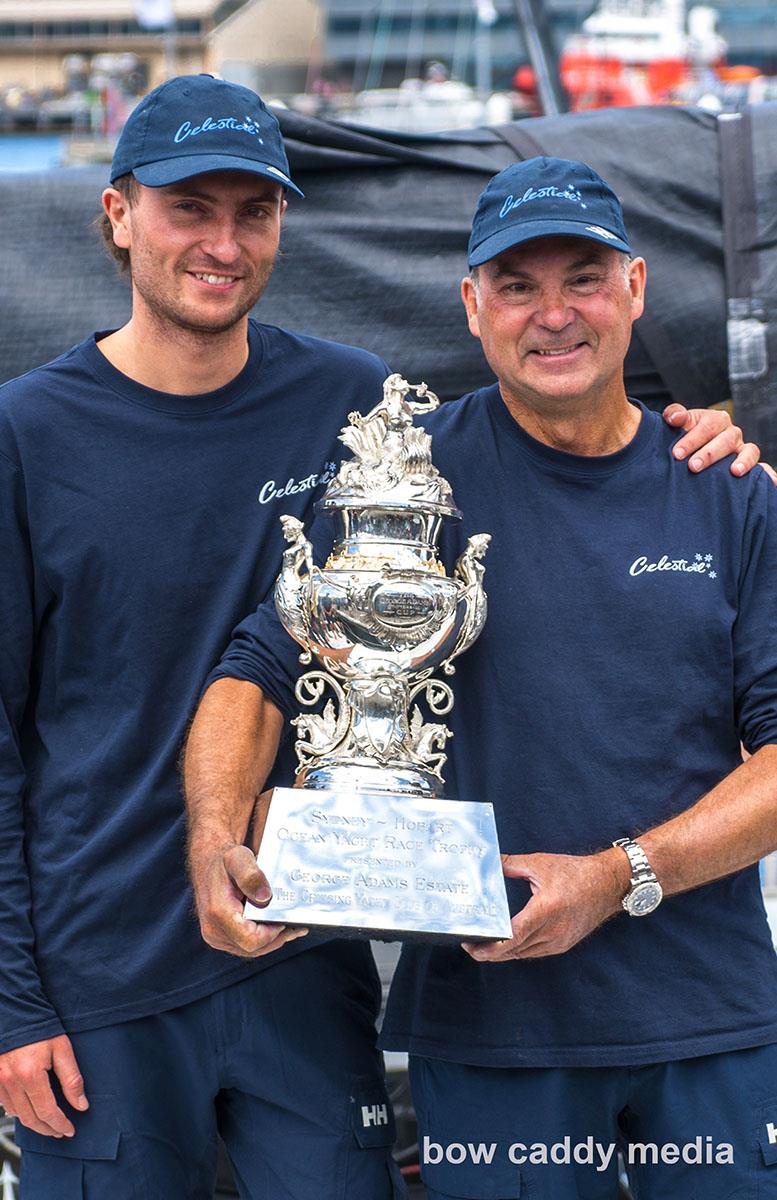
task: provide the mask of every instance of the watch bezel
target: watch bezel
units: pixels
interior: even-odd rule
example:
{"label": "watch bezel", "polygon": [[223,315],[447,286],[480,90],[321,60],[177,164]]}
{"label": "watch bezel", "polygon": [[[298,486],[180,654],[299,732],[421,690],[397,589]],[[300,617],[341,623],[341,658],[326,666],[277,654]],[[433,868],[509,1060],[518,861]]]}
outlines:
{"label": "watch bezel", "polygon": [[[635,884],[622,902],[624,908],[630,916],[637,917],[649,915],[656,910],[663,898],[663,893],[660,883],[656,880],[643,880]],[[648,907],[635,907],[647,893],[653,893],[653,900]]]}

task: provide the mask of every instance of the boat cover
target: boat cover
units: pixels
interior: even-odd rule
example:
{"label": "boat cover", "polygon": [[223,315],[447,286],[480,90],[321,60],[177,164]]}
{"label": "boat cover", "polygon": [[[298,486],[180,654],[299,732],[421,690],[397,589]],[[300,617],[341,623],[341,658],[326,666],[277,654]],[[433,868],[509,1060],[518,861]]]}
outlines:
{"label": "boat cover", "polygon": [[[281,257],[257,313],[263,321],[374,349],[410,380],[424,380],[446,399],[492,380],[477,343],[468,333],[459,296],[470,221],[478,195],[490,175],[515,160],[540,152],[588,161],[609,181],[623,201],[633,247],[648,260],[648,308],[636,327],[626,366],[628,392],[656,408],[673,399],[692,405],[720,404],[734,398],[737,417],[777,460],[777,423],[769,418],[777,403],[777,378],[768,365],[777,358],[777,104],[765,104],[725,121],[696,108],[654,107],[602,110],[520,121],[504,127],[420,135],[363,130],[280,111],[293,175],[307,197],[290,199]],[[91,225],[107,175],[105,165],[65,171],[0,175],[0,222],[4,285],[1,294],[0,379],[11,377],[58,353],[94,329],[115,327],[129,315],[129,290],[104,252]]]}

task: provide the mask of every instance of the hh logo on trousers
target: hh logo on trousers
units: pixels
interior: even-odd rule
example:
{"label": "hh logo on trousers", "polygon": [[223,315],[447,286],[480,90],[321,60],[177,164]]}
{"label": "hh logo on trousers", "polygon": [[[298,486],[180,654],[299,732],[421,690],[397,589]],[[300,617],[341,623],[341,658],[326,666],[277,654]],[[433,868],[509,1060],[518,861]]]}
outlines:
{"label": "hh logo on trousers", "polygon": [[771,1122],[767,1122],[767,1135],[769,1143],[773,1145],[777,1145],[777,1126]]}
{"label": "hh logo on trousers", "polygon": [[362,1123],[365,1128],[380,1126],[389,1124],[388,1109],[386,1104],[374,1104],[370,1106],[366,1105],[361,1106]]}

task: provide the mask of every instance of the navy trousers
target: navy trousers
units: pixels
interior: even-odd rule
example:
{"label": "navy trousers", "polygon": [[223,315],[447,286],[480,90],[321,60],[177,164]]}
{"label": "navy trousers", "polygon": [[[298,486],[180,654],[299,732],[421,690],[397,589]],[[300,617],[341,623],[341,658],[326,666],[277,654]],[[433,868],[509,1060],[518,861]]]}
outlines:
{"label": "navy trousers", "polygon": [[21,1200],[213,1200],[217,1131],[224,1140],[244,1200],[400,1200],[405,1191],[391,1156],[394,1126],[373,1028],[380,988],[376,976],[349,968],[350,950],[357,967],[364,948],[339,942],[308,950],[187,1006],[144,1018],[71,1036],[91,1105],[86,1115],[68,1111],[77,1131],[73,1139],[42,1137],[17,1124],[17,1140],[22,1149]]}
{"label": "navy trousers", "polygon": [[429,1200],[617,1200],[619,1151],[623,1158],[635,1200],[777,1200],[777,1044],[764,1047],[641,1067],[530,1069],[481,1068],[421,1058],[411,1059],[411,1079],[419,1126],[422,1172]]}

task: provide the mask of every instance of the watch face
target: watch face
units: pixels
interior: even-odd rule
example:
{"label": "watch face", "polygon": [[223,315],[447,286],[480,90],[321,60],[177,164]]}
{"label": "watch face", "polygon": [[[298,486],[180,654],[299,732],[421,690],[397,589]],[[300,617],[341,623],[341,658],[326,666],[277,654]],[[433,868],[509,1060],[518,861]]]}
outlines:
{"label": "watch face", "polygon": [[628,911],[632,916],[639,916],[646,915],[654,911],[660,903],[663,895],[660,884],[656,882],[644,882],[636,886],[626,900]]}

